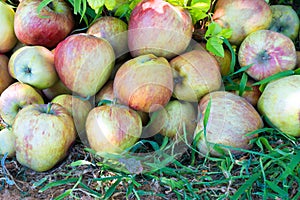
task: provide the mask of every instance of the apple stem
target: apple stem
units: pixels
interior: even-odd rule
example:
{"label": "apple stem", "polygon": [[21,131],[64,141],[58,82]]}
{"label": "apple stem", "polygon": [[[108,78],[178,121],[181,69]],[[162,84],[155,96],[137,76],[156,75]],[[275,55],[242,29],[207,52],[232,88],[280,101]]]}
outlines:
{"label": "apple stem", "polygon": [[49,114],[51,110],[52,103],[50,101],[47,105],[47,108],[46,113]]}

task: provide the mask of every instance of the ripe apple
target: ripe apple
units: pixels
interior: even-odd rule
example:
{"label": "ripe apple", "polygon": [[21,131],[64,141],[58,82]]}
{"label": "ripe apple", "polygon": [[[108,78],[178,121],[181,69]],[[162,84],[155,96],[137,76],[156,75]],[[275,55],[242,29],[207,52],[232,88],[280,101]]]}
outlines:
{"label": "ripe apple", "polygon": [[5,53],[11,50],[16,44],[18,40],[17,39],[15,35],[14,28],[14,21],[15,13],[12,7],[5,3],[1,1],[0,2],[0,17],[1,21],[0,32],[1,37],[0,44],[0,53]]}
{"label": "ripe apple", "polygon": [[261,80],[272,75],[285,70],[290,70],[295,68],[296,64],[296,51],[295,46],[292,40],[286,36],[280,33],[269,30],[259,30],[247,36],[240,46],[238,53],[238,61],[241,67],[253,64],[246,72],[250,76],[256,80]]}
{"label": "ripe apple", "polygon": [[54,62],[54,56],[51,51],[46,48],[42,46],[26,46],[17,50],[13,55],[11,59],[11,65],[13,65],[13,73],[17,80],[23,83],[26,83],[36,88],[41,89],[49,88],[53,85],[58,81],[58,77],[55,69]]}
{"label": "ripe apple", "polygon": [[205,50],[192,50],[192,51],[185,53],[174,58],[169,62],[173,70],[174,83],[174,87],[173,96],[180,100],[188,101],[193,102],[198,102],[202,96],[212,91],[219,90],[221,87],[221,77],[220,68],[215,58]]}
{"label": "ripe apple", "polygon": [[10,75],[8,71],[8,65],[9,59],[6,55],[2,54],[0,54],[0,95],[8,86],[14,82],[13,78]]}
{"label": "ripe apple", "polygon": [[16,137],[16,157],[19,163],[34,170],[39,172],[46,171],[52,168],[67,155],[68,150],[71,145],[75,141],[76,135],[73,119],[67,110],[60,105],[53,103],[47,104],[35,104],[26,106],[18,113],[12,126],[12,130]]}
{"label": "ripe apple", "polygon": [[275,80],[267,84],[258,102],[258,109],[261,114],[267,117],[272,124],[285,133],[292,136],[296,137],[300,137],[300,123],[299,119],[300,107],[300,103],[299,99],[300,95],[300,75],[293,75],[286,77]]}
{"label": "ripe apple", "polygon": [[186,49],[190,42],[194,28],[190,14],[182,8],[176,7],[165,1],[161,0],[153,0],[149,1],[141,1],[132,11],[128,24],[128,44],[131,55],[135,57],[144,54],[153,54],[159,57],[171,58],[181,53]]}
{"label": "ripe apple", "polygon": [[272,19],[272,13],[270,7],[265,0],[218,0],[216,4],[214,9],[213,20],[224,28],[230,28],[232,31],[232,35],[229,39],[230,43],[238,46],[245,39],[247,35],[258,30],[268,29],[271,23]]}
{"label": "ripe apple", "polygon": [[86,122],[86,131],[89,143],[91,148],[98,152],[115,153],[122,153],[125,149],[129,148],[137,142],[141,135],[142,131],[142,124],[141,119],[137,112],[125,106],[118,104],[113,104],[111,105],[104,105],[93,108],[89,113]]}
{"label": "ripe apple", "polygon": [[57,96],[63,94],[72,94],[72,91],[66,87],[60,79],[55,83],[55,84],[48,88],[42,90],[43,95],[50,101]]}
{"label": "ripe apple", "polygon": [[20,110],[27,105],[32,104],[41,104],[45,103],[41,95],[32,87],[30,85],[18,82],[12,83],[9,87],[4,90],[0,97],[0,114],[4,121],[10,125],[12,125],[13,121],[14,121],[15,117]]}
{"label": "ripe apple", "polygon": [[296,12],[291,6],[285,5],[272,5],[270,6],[272,13],[272,21],[269,30],[275,31],[281,33],[285,35],[294,41],[297,37],[299,30],[300,23],[299,18]]}
{"label": "ripe apple", "polygon": [[91,103],[87,100],[84,100],[77,96],[72,95],[68,94],[62,94],[57,96],[50,102],[59,104],[65,108],[66,108],[73,118],[76,130],[82,141],[86,140],[85,131],[85,125],[87,116],[92,107]]}
{"label": "ripe apple", "polygon": [[126,23],[120,19],[115,17],[109,16],[105,16],[99,18],[88,28],[87,33],[95,36],[98,37],[106,39],[112,46],[114,50],[116,57],[117,58],[118,58],[127,53],[128,53],[128,27]]}
{"label": "ripe apple", "polygon": [[17,37],[21,42],[27,45],[38,45],[43,46],[49,48],[53,48],[61,41],[72,31],[75,24],[74,17],[71,9],[65,1],[61,0],[50,1],[38,14],[37,9],[40,4],[43,0],[22,0],[19,4],[16,10],[14,25],[14,29]]}
{"label": "ripe apple", "polygon": [[107,40],[100,38],[84,33],[78,33],[80,34],[75,34],[68,37],[57,45],[55,49],[54,58],[55,66],[60,79],[72,92],[76,93],[84,97],[88,96],[92,96],[96,94],[102,86],[106,83],[110,76],[114,66],[115,58],[114,50]]}
{"label": "ripe apple", "polygon": [[129,60],[122,65],[117,72],[115,77],[113,86],[114,94],[118,101],[125,105],[127,105],[133,109],[145,112],[153,112],[164,107],[169,101],[172,95],[173,87],[173,77],[171,68],[169,62],[163,57],[157,57],[151,53],[146,55],[139,56]]}
{"label": "ripe apple", "polygon": [[16,137],[15,136],[12,131],[11,127],[6,127],[0,131],[0,155],[3,155],[7,153],[7,156],[10,157],[14,157],[16,153],[15,142]]}
{"label": "ripe apple", "polygon": [[[252,148],[252,144],[248,142],[252,139],[258,136],[255,134],[248,135],[246,134],[263,127],[263,122],[259,114],[253,106],[244,98],[226,91],[215,91],[217,92],[212,92],[204,96],[198,104],[198,112],[200,116],[195,132],[194,137],[200,139],[196,141],[199,151],[203,154],[209,153],[214,156],[220,156],[224,154],[228,154],[228,149],[234,154],[239,154],[243,152],[240,149],[248,149]],[[204,120],[209,102],[211,102],[210,111],[208,116],[208,120],[206,128],[206,135],[204,132]],[[239,149],[231,149],[223,146],[218,146],[218,144],[236,148],[241,148]]]}

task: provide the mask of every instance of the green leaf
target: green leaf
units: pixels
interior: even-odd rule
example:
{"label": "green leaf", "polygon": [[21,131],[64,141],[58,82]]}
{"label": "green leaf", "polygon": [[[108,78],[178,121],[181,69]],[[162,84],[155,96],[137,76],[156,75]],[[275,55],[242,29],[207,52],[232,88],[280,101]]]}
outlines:
{"label": "green leaf", "polygon": [[179,6],[184,7],[185,5],[185,0],[166,0],[166,1],[174,6]]}
{"label": "green leaf", "polygon": [[115,192],[117,187],[120,183],[122,181],[121,177],[120,179],[117,179],[116,181],[105,193],[104,199],[109,199]]}
{"label": "green leaf", "polygon": [[208,16],[205,12],[201,11],[196,8],[190,8],[189,11],[191,15],[193,23],[194,24],[198,22],[198,21],[207,17]]}
{"label": "green leaf", "polygon": [[67,166],[74,167],[75,167],[83,165],[90,165],[94,166],[96,165],[88,161],[84,160],[79,160],[74,162],[73,162],[69,165]]}
{"label": "green leaf", "polygon": [[80,179],[78,178],[70,178],[68,179],[60,180],[53,182],[50,183],[45,186],[39,190],[39,192],[43,192],[53,187],[60,186],[60,185],[64,185],[76,182]]}
{"label": "green leaf", "polygon": [[97,14],[100,8],[103,7],[104,4],[106,3],[105,0],[87,0],[87,1],[89,5],[95,12]]}
{"label": "green leaf", "polygon": [[248,77],[246,73],[243,73],[239,86],[239,96],[242,96],[245,90],[248,79]]}
{"label": "green leaf", "polygon": [[264,79],[253,84],[252,85],[252,86],[266,84],[270,82],[284,77],[289,76],[294,74],[294,71],[292,70],[288,70],[284,71],[277,73],[265,78],[266,79]]}
{"label": "green leaf", "polygon": [[231,37],[232,33],[232,30],[230,29],[222,29],[220,33],[218,35],[222,37],[227,39]]}
{"label": "green leaf", "polygon": [[45,7],[51,2],[53,1],[51,0],[43,0],[39,5],[37,8],[37,12],[39,16],[43,18],[47,18],[49,16],[41,16],[40,14],[41,10]]}
{"label": "green leaf", "polygon": [[212,37],[208,39],[206,45],[206,49],[212,53],[218,56],[223,57],[224,57],[224,49],[222,44],[223,42],[223,40],[219,38],[215,37]]}
{"label": "green leaf", "polygon": [[110,11],[114,10],[116,5],[116,0],[105,0],[105,7]]}
{"label": "green leaf", "polygon": [[234,68],[236,63],[236,59],[235,52],[230,43],[226,38],[223,38],[223,40],[224,44],[228,47],[231,53],[231,58],[230,69],[230,73],[233,73],[234,72]]}
{"label": "green leaf", "polygon": [[281,198],[288,199],[289,196],[287,192],[282,189],[274,183],[270,181],[266,180],[266,183],[269,187],[271,189],[275,192],[280,195]]}
{"label": "green leaf", "polygon": [[247,189],[251,187],[254,182],[260,177],[261,173],[259,172],[255,174],[254,174],[240,187],[239,188],[235,193],[230,199],[239,199],[239,198]]}
{"label": "green leaf", "polygon": [[117,16],[121,18],[123,17],[127,17],[128,13],[130,15],[131,10],[129,6],[129,4],[124,4],[120,6],[116,9],[115,14],[115,16]]}
{"label": "green leaf", "polygon": [[160,180],[164,185],[168,185],[169,186],[173,189],[183,189],[183,188],[185,184],[182,180],[176,180],[164,177],[163,176]]}
{"label": "green leaf", "polygon": [[207,28],[207,30],[205,34],[205,38],[216,36],[221,33],[222,29],[222,27],[218,24],[214,22],[213,22],[209,24]]}

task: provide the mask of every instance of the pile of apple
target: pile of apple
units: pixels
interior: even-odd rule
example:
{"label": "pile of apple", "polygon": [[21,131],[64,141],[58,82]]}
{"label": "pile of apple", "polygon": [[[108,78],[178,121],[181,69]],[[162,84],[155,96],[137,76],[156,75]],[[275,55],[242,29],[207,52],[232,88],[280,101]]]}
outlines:
{"label": "pile of apple", "polygon": [[251,149],[250,140],[258,136],[250,133],[265,126],[262,116],[267,117],[269,122],[285,133],[296,137],[300,136],[300,76],[292,74],[268,83],[262,93],[255,83],[283,71],[290,71],[296,68],[297,56],[294,42],[299,34],[299,19],[293,8],[286,6],[270,6],[263,0],[248,1],[242,0],[218,0],[215,6],[212,20],[225,28],[230,28],[232,32],[229,42],[237,47],[238,63],[237,67],[249,66],[246,71],[248,79],[247,84],[239,78],[234,80],[238,87],[249,88],[244,91],[225,91],[222,77],[227,76],[229,72],[230,61],[216,56],[206,50],[203,45],[193,40],[194,27],[190,13],[186,10],[162,0],[142,0],[133,10],[128,22],[112,16],[103,16],[98,19],[86,30],[75,30],[77,24],[69,4],[61,0],[54,0],[40,10],[41,0],[21,0],[16,9],[0,1],[0,16],[1,20],[0,35],[0,113],[4,127],[0,133],[0,154],[15,157],[23,165],[37,171],[49,170],[65,157],[77,137],[87,146],[98,152],[119,153],[129,149],[140,139],[150,138],[158,133],[174,140],[182,140],[191,144],[194,140],[200,153],[219,156],[231,153],[239,154],[241,149]]}

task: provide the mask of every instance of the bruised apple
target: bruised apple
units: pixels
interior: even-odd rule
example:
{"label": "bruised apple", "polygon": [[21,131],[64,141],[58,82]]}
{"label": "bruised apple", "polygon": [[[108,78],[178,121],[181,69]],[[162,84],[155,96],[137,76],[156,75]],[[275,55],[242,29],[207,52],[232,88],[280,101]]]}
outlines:
{"label": "bruised apple", "polygon": [[267,85],[258,101],[258,109],[260,113],[266,117],[271,124],[275,126],[282,131],[287,134],[296,137],[300,137],[300,122],[299,118],[300,114],[300,100],[299,102],[300,94],[300,75],[293,75],[286,77],[275,80],[267,84]]}
{"label": "bruised apple", "polygon": [[125,106],[117,104],[112,104],[110,105],[104,105],[93,108],[89,113],[86,122],[86,131],[88,140],[91,148],[100,153],[121,153],[128,148],[129,148],[137,142],[142,132],[142,124],[141,119],[137,112]]}
{"label": "bruised apple", "polygon": [[256,80],[261,80],[282,71],[294,69],[296,65],[296,51],[295,46],[292,40],[288,37],[280,33],[269,30],[259,30],[247,36],[240,46],[238,53],[238,61],[241,67],[252,65],[249,69],[246,70],[247,74]]}
{"label": "bruised apple", "polygon": [[[204,96],[199,103],[198,110],[200,117],[198,121],[194,136],[199,151],[203,154],[209,153],[214,156],[220,156],[226,154],[230,151],[234,154],[238,154],[242,153],[241,149],[249,149],[253,146],[248,142],[252,139],[258,136],[256,134],[248,135],[246,134],[263,127],[263,122],[259,114],[253,106],[244,98],[226,91],[216,91]],[[206,138],[204,132],[205,122],[204,117],[208,116],[208,120],[206,126]],[[208,115],[208,104],[211,107]],[[231,147],[236,148],[240,149],[231,149]]]}
{"label": "bruised apple", "polygon": [[171,68],[169,62],[165,58],[161,57],[157,57],[152,54],[148,54],[133,58],[124,63],[118,70],[115,77],[113,87],[115,97],[123,104],[127,105],[133,109],[145,112],[153,112],[165,106],[169,101],[172,95],[173,87],[173,77]]}

